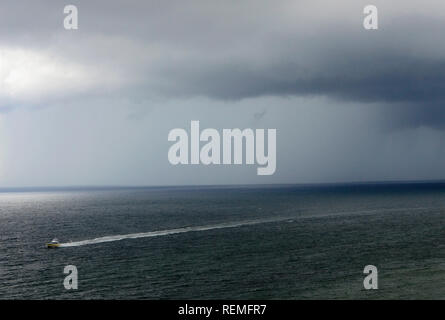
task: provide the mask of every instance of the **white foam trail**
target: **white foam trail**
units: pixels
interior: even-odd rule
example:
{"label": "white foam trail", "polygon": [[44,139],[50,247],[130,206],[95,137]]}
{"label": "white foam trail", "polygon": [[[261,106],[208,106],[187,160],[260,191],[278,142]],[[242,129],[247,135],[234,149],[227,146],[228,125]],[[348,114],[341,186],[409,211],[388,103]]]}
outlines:
{"label": "white foam trail", "polygon": [[126,239],[133,239],[151,237],[155,237],[181,233],[202,231],[227,228],[232,228],[250,225],[272,222],[277,222],[286,220],[290,220],[292,218],[280,218],[267,219],[259,220],[254,220],[220,224],[201,226],[188,227],[173,229],[141,233],[137,233],[121,235],[108,236],[92,239],[73,242],[65,243],[61,243],[59,247],[72,247],[95,244],[109,242],[118,241]]}
{"label": "white foam trail", "polygon": [[356,211],[333,212],[322,214],[299,216],[280,217],[258,220],[243,221],[202,226],[188,227],[173,229],[141,233],[137,233],[121,235],[108,236],[92,239],[66,243],[61,243],[59,247],[72,247],[116,241],[127,239],[135,239],[139,238],[163,236],[173,234],[202,231],[226,228],[231,228],[264,223],[285,221],[289,222],[293,222],[297,219],[308,219],[315,218],[317,219],[331,217],[346,215],[369,214],[378,212],[411,211],[439,209],[435,207],[425,207],[411,208],[406,208],[376,209]]}

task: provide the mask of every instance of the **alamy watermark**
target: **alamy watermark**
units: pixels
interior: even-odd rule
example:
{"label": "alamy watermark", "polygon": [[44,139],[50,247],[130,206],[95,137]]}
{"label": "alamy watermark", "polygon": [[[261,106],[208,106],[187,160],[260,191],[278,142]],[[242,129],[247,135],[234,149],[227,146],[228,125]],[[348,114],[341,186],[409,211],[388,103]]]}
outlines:
{"label": "alamy watermark", "polygon": [[367,30],[377,30],[378,28],[378,11],[376,6],[372,5],[368,5],[364,7],[363,12],[366,15],[363,21],[363,27]]}
{"label": "alamy watermark", "polygon": [[[170,130],[167,140],[175,142],[170,148],[168,152],[168,160],[173,165],[183,164],[184,165],[192,164],[217,165],[246,164],[251,165],[256,163],[259,167],[257,169],[257,175],[273,175],[276,170],[276,129],[267,129],[267,154],[266,156],[265,133],[265,129],[246,129],[242,130],[238,129],[222,129],[222,140],[220,134],[217,129],[208,128],[200,132],[199,121],[191,121],[190,132],[190,140],[188,132],[184,129],[178,128]],[[202,147],[200,142],[206,142]]]}
{"label": "alamy watermark", "polygon": [[64,267],[64,271],[63,272],[64,274],[68,274],[64,279],[64,280],[63,284],[66,290],[73,290],[71,289],[77,290],[78,288],[78,271],[76,266],[72,265],[68,265]]}
{"label": "alamy watermark", "polygon": [[76,6],[74,5],[66,5],[64,8],[64,14],[68,14],[66,15],[63,22],[65,30],[77,30],[78,28],[78,10]]}
{"label": "alamy watermark", "polygon": [[364,278],[363,284],[365,289],[367,290],[374,289],[378,289],[378,271],[376,266],[372,265],[368,265],[364,267],[363,273],[368,275]]}

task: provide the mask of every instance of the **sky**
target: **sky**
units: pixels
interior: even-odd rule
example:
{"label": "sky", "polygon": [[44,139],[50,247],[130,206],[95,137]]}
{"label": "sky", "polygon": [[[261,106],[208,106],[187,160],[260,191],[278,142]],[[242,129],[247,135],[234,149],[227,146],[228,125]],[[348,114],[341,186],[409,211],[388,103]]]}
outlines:
{"label": "sky", "polygon": [[[85,1],[2,0],[0,4],[0,187],[98,185],[168,185],[350,182],[445,179],[445,24],[445,4],[443,0],[368,1],[354,0],[325,1],[313,0],[251,0]],[[202,128],[277,129],[277,167],[274,175],[258,177],[255,165],[171,165],[167,156],[172,143],[167,140],[169,131],[175,128],[190,130],[191,120],[199,120]],[[79,17],[77,30],[64,30],[64,5],[77,5]],[[365,30],[363,8],[370,3],[378,8],[378,30]]]}

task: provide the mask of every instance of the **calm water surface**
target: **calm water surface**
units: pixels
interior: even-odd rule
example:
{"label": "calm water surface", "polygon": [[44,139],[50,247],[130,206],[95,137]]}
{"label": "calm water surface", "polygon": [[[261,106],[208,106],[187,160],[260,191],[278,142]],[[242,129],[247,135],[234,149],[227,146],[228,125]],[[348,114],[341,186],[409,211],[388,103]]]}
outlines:
{"label": "calm water surface", "polygon": [[[409,299],[445,299],[445,184],[392,184],[384,185],[287,186],[266,187],[146,188],[0,192],[0,299],[271,299],[379,299],[386,298]],[[363,289],[363,267],[369,264],[377,265],[379,272],[379,290],[367,291]],[[63,288],[63,267],[75,264],[79,273],[79,289],[68,291]],[[74,245],[49,251],[43,244],[55,237],[64,242],[73,241]]]}

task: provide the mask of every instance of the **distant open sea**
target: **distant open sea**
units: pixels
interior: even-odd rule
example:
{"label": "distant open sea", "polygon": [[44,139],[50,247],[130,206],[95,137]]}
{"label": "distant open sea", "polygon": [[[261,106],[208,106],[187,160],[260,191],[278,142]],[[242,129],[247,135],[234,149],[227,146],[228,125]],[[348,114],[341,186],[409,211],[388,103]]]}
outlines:
{"label": "distant open sea", "polygon": [[[388,299],[445,299],[445,183],[420,183],[394,184],[359,184],[304,186],[117,188],[99,189],[21,190],[0,192],[0,299]],[[363,290],[364,267],[371,264],[378,268],[379,290]],[[63,285],[65,265],[74,265],[78,268],[79,290],[66,290]],[[45,249],[45,243],[56,237],[65,245],[55,250]]]}

